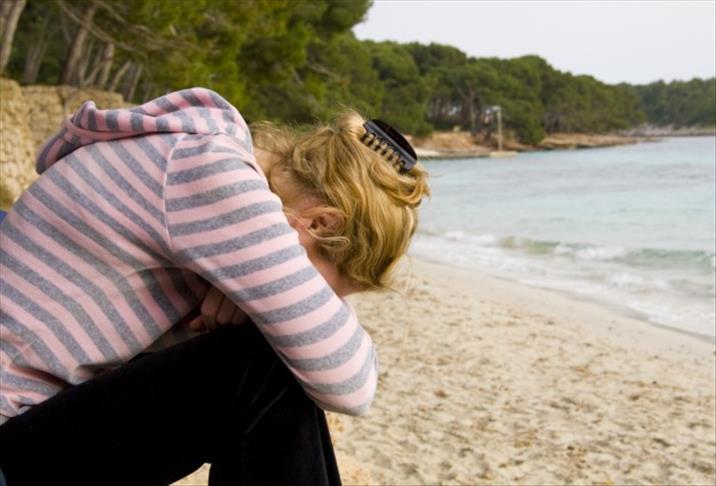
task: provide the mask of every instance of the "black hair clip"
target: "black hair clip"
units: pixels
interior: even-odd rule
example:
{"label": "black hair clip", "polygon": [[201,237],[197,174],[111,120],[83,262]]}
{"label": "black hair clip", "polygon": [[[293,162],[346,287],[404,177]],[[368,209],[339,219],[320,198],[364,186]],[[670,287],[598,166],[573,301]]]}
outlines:
{"label": "black hair clip", "polygon": [[415,151],[408,141],[395,129],[387,123],[380,120],[374,119],[366,122],[363,126],[367,133],[361,139],[368,147],[380,152],[383,155],[391,162],[397,162],[400,166],[400,171],[405,172],[409,171],[417,164],[417,155]]}

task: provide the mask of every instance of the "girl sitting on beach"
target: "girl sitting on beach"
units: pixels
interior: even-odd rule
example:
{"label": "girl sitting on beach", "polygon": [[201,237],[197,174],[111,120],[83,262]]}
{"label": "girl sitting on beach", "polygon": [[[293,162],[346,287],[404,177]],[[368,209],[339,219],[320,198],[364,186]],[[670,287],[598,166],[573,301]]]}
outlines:
{"label": "girl sitting on beach", "polygon": [[[388,288],[393,267],[406,250],[417,225],[417,207],[428,192],[425,175],[408,143],[388,125],[378,121],[366,122],[352,111],[304,135],[262,124],[255,129],[256,151],[249,130],[237,110],[213,91],[195,88],[167,95],[130,110],[99,110],[88,101],[41,150],[36,167],[41,177],[23,194],[0,225],[0,317],[2,373],[0,383],[0,480],[10,484],[168,484],[211,461],[211,484],[335,484],[340,483],[322,409],[357,415],[364,413],[372,401],[378,379],[373,344],[343,297],[353,292]],[[253,324],[220,327],[217,331],[196,336],[196,311],[204,300],[204,325],[239,323],[246,314]]]}

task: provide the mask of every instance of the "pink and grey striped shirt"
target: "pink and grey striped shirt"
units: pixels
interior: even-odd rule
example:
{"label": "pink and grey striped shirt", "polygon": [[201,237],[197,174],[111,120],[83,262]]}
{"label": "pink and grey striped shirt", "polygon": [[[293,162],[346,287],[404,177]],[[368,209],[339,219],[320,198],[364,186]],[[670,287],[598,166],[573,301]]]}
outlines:
{"label": "pink and grey striped shirt", "polygon": [[253,157],[250,130],[236,109],[213,91],[196,88],[172,93],[129,110],[98,110],[91,101],[83,105],[44,146],[37,160],[38,180],[23,194],[0,225],[0,422],[20,413],[70,385],[77,384],[125,362],[141,352],[166,346],[192,335],[181,322],[202,300],[211,285],[217,287],[250,317],[311,398],[325,409],[357,415],[368,409],[376,390],[377,364],[374,346],[348,303],[338,297],[312,265],[283,212],[280,199],[270,191],[265,176]]}

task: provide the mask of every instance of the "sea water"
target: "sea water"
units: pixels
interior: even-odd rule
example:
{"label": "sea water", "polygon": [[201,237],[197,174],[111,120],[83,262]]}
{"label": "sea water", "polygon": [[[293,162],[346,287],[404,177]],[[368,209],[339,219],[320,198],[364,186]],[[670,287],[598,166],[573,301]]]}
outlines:
{"label": "sea water", "polygon": [[659,324],[710,337],[716,335],[716,270],[716,138],[712,137],[667,138],[660,141],[597,149],[524,153],[508,159],[425,160],[424,164],[430,173],[433,196],[420,207],[420,227],[409,252],[415,256],[467,268],[536,286],[554,289],[601,302]]}

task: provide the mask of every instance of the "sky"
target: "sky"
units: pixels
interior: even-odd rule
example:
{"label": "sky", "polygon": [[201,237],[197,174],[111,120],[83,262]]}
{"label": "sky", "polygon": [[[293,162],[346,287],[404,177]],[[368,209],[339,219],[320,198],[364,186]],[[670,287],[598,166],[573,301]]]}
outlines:
{"label": "sky", "polygon": [[645,84],[661,79],[666,81],[713,77],[716,73],[716,0],[690,1],[605,1],[567,0],[555,1],[421,0],[375,0],[364,22],[354,27],[354,32],[359,39],[448,44],[457,47],[472,56],[510,58],[534,53],[544,58],[555,68],[575,74],[587,74],[607,83]]}

